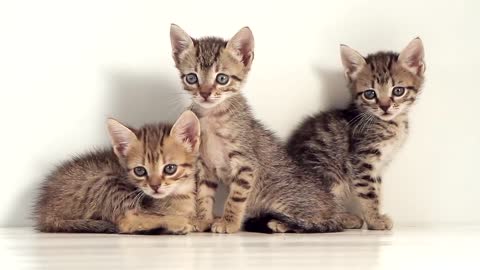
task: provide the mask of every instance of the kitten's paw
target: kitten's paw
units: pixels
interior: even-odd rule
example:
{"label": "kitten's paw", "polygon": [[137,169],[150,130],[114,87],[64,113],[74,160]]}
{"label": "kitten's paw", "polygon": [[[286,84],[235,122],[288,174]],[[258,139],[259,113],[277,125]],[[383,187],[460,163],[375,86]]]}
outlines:
{"label": "kitten's paw", "polygon": [[267,227],[271,229],[274,233],[284,233],[288,231],[289,229],[287,226],[279,221],[275,220],[272,220],[267,223]]}
{"label": "kitten's paw", "polygon": [[338,219],[341,223],[343,228],[346,229],[360,229],[363,227],[363,223],[364,223],[363,219],[359,217],[356,215],[348,213],[342,213],[338,215]]}
{"label": "kitten's paw", "polygon": [[189,232],[193,231],[193,227],[190,223],[188,219],[183,217],[175,217],[174,219],[168,222],[168,224],[165,229],[166,229],[167,233],[171,234],[180,235],[184,235],[189,233]]}
{"label": "kitten's paw", "polygon": [[215,233],[234,233],[239,231],[241,227],[241,224],[237,222],[228,221],[223,218],[219,218],[221,219],[218,219],[212,224],[211,231]]}
{"label": "kitten's paw", "polygon": [[195,232],[204,232],[210,230],[212,225],[213,221],[209,220],[201,220],[195,219],[197,220],[193,220],[192,224],[193,228],[191,229]]}
{"label": "kitten's paw", "polygon": [[137,221],[137,213],[133,211],[127,211],[122,219],[120,219],[117,225],[119,234],[120,233],[126,234],[129,233],[135,233],[133,232],[144,230],[143,225],[138,222]]}
{"label": "kitten's paw", "polygon": [[393,226],[393,222],[390,217],[389,217],[386,215],[381,215],[379,216],[374,218],[367,221],[367,226],[369,230],[391,230]]}

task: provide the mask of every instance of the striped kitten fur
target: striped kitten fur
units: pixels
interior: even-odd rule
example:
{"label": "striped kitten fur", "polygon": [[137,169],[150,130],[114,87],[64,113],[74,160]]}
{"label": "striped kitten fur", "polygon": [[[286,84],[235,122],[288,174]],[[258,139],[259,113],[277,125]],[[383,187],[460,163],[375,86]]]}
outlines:
{"label": "striped kitten fur", "polygon": [[[391,52],[380,52],[363,57],[357,52],[347,46],[341,45],[341,58],[352,95],[352,103],[348,109],[321,113],[306,119],[296,130],[290,138],[287,145],[288,153],[304,167],[318,176],[317,181],[323,188],[332,192],[345,212],[352,204],[354,212],[359,213],[369,229],[380,230],[389,230],[393,227],[392,219],[380,212],[380,189],[383,171],[407,137],[408,129],[408,112],[420,93],[424,79],[423,75],[425,70],[423,45],[420,39],[416,38],[399,54]],[[346,228],[361,228],[364,222],[359,219],[358,223],[346,224]]]}
{"label": "striped kitten fur", "polygon": [[[319,183],[307,174],[290,159],[280,141],[254,117],[246,100],[240,91],[250,69],[253,59],[254,42],[252,33],[249,28],[243,28],[228,42],[219,38],[211,37],[193,39],[177,25],[171,25],[171,38],[174,61],[180,73],[185,90],[191,94],[193,100],[192,107],[200,120],[202,131],[200,153],[201,158],[197,164],[197,211],[199,221],[194,228],[199,231],[210,230],[217,233],[234,233],[240,229],[245,219],[245,230],[267,232],[335,232],[343,229],[334,219],[336,208],[331,194],[323,192]],[[218,182],[224,182],[229,188],[229,194],[225,203],[223,216],[215,220],[212,211]]]}
{"label": "striped kitten fur", "polygon": [[46,232],[130,233],[156,230],[174,234],[184,234],[191,231],[191,221],[195,214],[195,163],[197,159],[200,140],[200,130],[198,118],[190,111],[185,111],[173,126],[166,124],[146,125],[138,129],[128,128],[113,119],[108,119],[108,129],[114,150],[100,150],[76,157],[62,164],[48,176],[41,189],[39,197],[35,206],[36,226],[38,230]]}

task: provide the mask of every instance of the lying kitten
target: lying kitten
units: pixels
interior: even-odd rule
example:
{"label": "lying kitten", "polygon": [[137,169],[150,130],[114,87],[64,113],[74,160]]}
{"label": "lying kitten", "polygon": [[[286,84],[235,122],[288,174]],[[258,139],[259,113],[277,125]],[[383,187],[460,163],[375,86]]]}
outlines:
{"label": "lying kitten", "polygon": [[[320,113],[307,119],[297,129],[289,140],[287,148],[290,155],[300,162],[303,167],[316,173],[319,184],[333,193],[337,199],[345,208],[353,199],[360,211],[369,229],[379,230],[392,229],[393,223],[389,217],[380,213],[380,194],[381,176],[386,166],[406,139],[408,128],[408,111],[420,93],[425,68],[423,44],[417,37],[399,54],[391,52],[381,52],[370,55],[365,58],[347,46],[341,45],[341,57],[353,99],[349,109]],[[364,223],[359,218],[360,222],[346,227],[361,228]]]}
{"label": "lying kitten", "polygon": [[77,157],[62,164],[48,176],[42,187],[38,201],[35,207],[37,229],[44,232],[129,233],[159,229],[175,234],[185,234],[191,230],[191,219],[195,214],[195,197],[194,164],[198,156],[200,130],[198,118],[190,111],[185,111],[173,126],[167,124],[147,125],[137,130],[128,128],[113,119],[108,119],[108,129],[114,150],[97,151]]}
{"label": "lying kitten", "polygon": [[[201,231],[209,229],[217,233],[234,233],[240,229],[245,218],[249,218],[244,229],[255,231],[272,232],[338,232],[343,228],[333,219],[336,209],[331,195],[322,191],[314,178],[310,177],[290,159],[278,139],[257,120],[253,116],[249,106],[240,91],[252,64],[254,42],[252,33],[249,28],[242,28],[229,42],[213,37],[193,39],[178,26],[171,25],[171,38],[174,61],[180,73],[185,90],[191,94],[193,101],[192,108],[200,119],[202,131],[200,152],[201,158],[197,164],[197,207],[199,222],[195,229]],[[219,180],[229,186],[229,194],[225,204],[223,216],[215,221],[212,212],[216,190]]]}

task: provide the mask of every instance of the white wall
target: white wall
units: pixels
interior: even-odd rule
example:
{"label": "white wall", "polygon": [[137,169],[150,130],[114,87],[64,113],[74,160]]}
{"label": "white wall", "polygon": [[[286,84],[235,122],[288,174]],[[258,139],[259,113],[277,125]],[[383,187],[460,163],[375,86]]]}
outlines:
{"label": "white wall", "polygon": [[228,38],[244,25],[250,26],[256,38],[256,55],[249,81],[244,90],[257,116],[284,139],[304,115],[344,103],[347,96],[341,71],[338,45],[343,42],[364,53],[385,49],[400,50],[413,38],[419,36],[423,39],[427,58],[427,81],[423,95],[412,114],[412,132],[407,144],[393,163],[385,177],[385,208],[399,224],[480,222],[480,213],[475,207],[480,204],[478,166],[480,147],[480,130],[477,110],[480,97],[480,87],[478,81],[480,37],[478,33],[480,3],[476,1],[328,1],[205,1],[72,1],[1,1],[0,6],[0,68],[1,166],[0,225],[29,225],[28,212],[37,186],[48,171],[59,161],[93,147],[108,144],[103,121],[108,115],[138,126],[145,121],[174,120],[186,103],[170,54],[169,27],[171,22],[177,23],[193,36],[216,35]]}

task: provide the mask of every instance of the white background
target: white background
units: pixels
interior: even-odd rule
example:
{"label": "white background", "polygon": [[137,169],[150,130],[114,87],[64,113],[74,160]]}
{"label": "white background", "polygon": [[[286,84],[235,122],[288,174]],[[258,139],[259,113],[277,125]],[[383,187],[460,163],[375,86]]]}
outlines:
{"label": "white background", "polygon": [[256,38],[256,54],[249,80],[244,90],[258,118],[284,138],[303,117],[312,113],[344,104],[348,98],[342,74],[338,48],[340,43],[345,43],[363,53],[386,49],[401,50],[413,37],[420,36],[424,42],[427,63],[426,82],[423,95],[412,113],[411,136],[385,176],[384,208],[398,224],[465,223],[480,222],[479,170],[480,130],[477,110],[480,99],[479,72],[480,54],[479,16],[480,6],[478,1],[295,1],[181,1],[72,1],[0,1],[0,73],[1,165],[0,226],[30,225],[29,210],[39,183],[57,162],[96,146],[108,145],[104,122],[106,116],[113,116],[124,122],[135,125],[150,121],[174,120],[186,104],[171,56],[169,33],[170,23],[175,22],[193,36],[216,35],[228,38],[243,26],[250,26]]}

